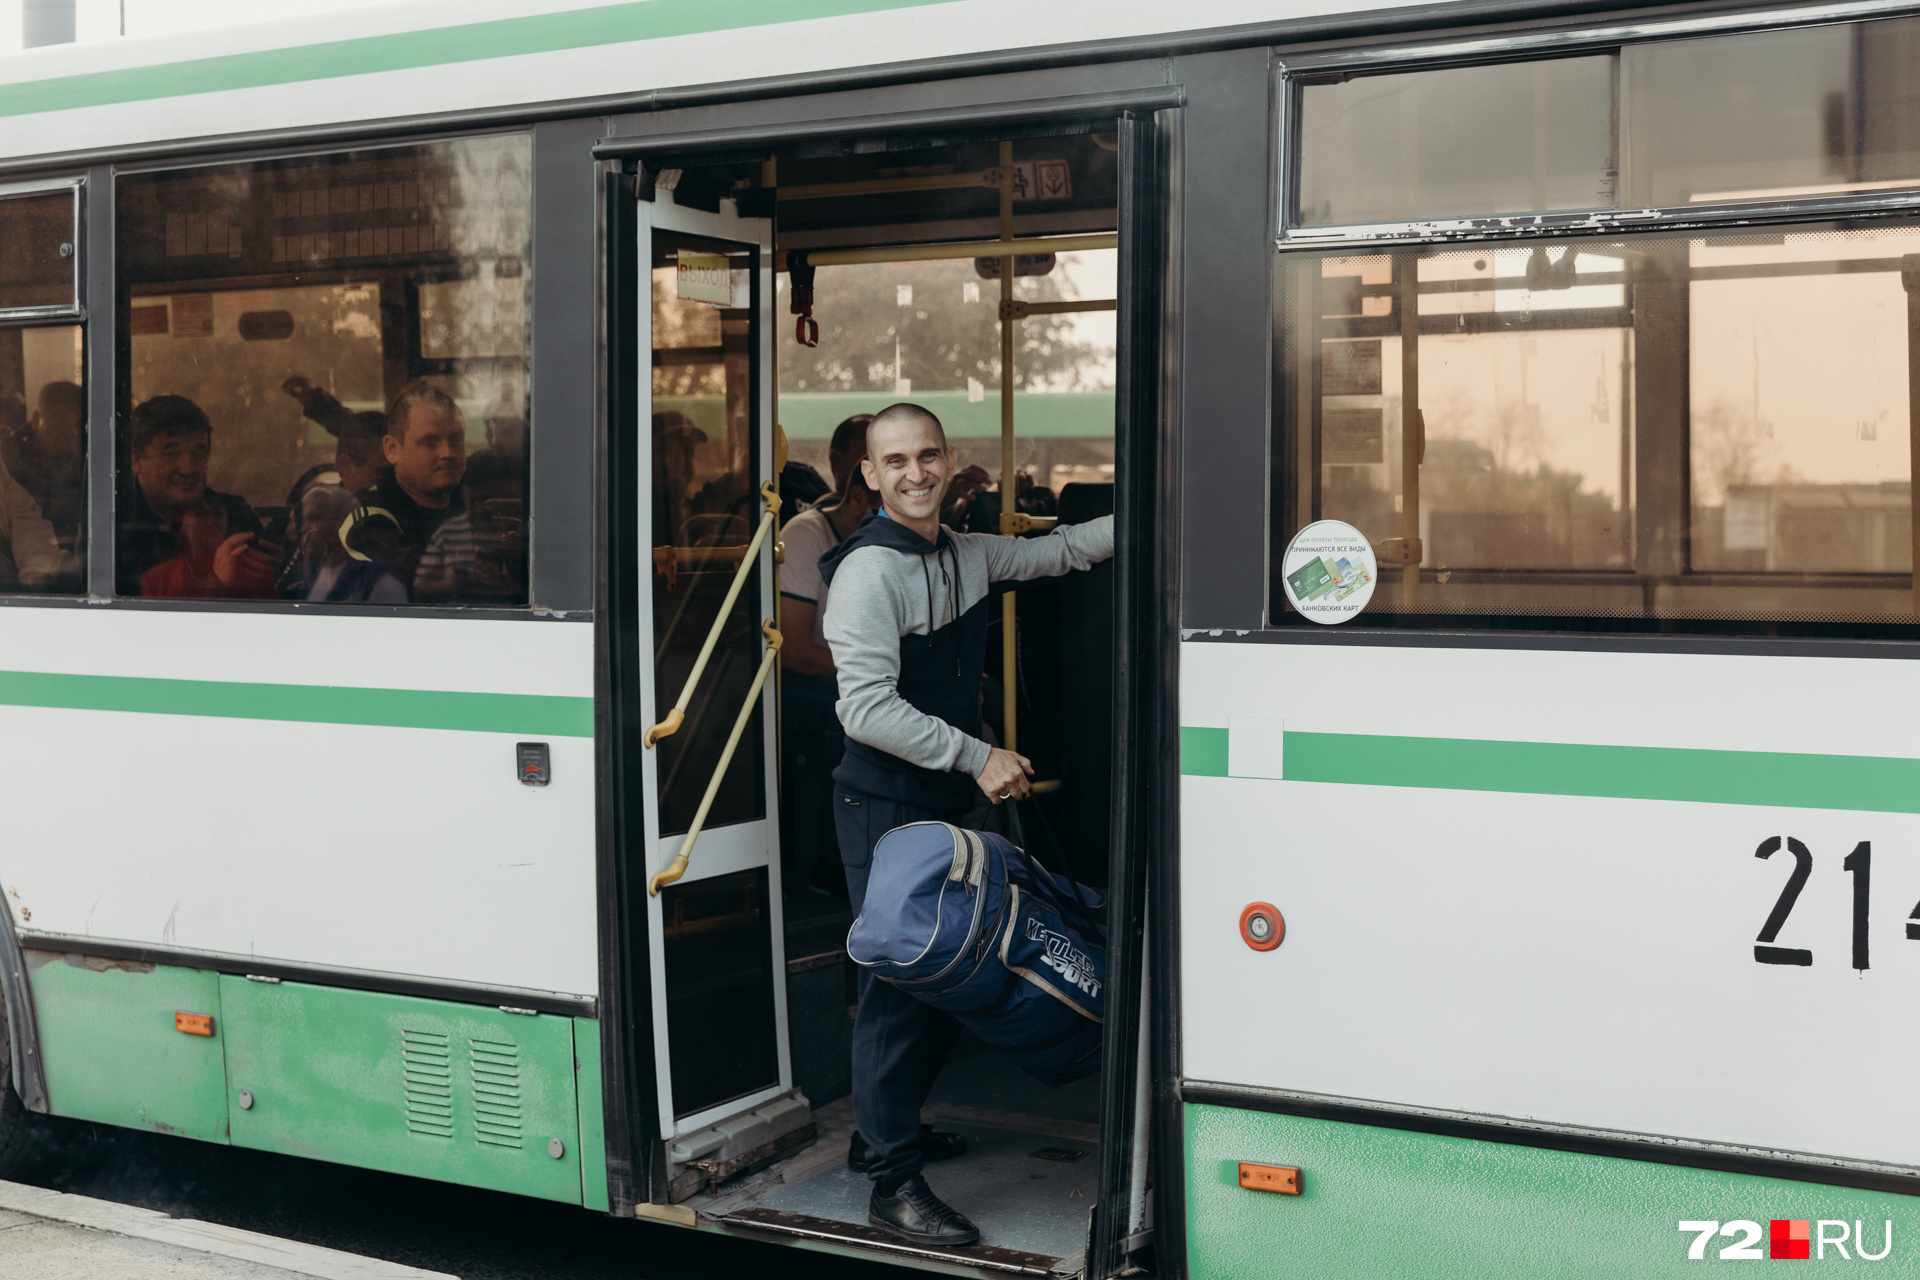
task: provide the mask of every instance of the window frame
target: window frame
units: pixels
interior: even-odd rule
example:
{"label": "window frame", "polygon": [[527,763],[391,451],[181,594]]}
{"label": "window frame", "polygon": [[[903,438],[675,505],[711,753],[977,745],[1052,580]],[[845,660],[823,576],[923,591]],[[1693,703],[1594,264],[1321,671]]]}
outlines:
{"label": "window frame", "polygon": [[84,176],[68,177],[0,184],[0,205],[12,199],[69,191],[73,199],[73,223],[71,228],[73,252],[73,290],[71,303],[31,307],[0,307],[0,324],[9,327],[29,327],[41,323],[62,321],[85,323],[87,291],[85,233],[86,221],[85,199],[87,180]]}

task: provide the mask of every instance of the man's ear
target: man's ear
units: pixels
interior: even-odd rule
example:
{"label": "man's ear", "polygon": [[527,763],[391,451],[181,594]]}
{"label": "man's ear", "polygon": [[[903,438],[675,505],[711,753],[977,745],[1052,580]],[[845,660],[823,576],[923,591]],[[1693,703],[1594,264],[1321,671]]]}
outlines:
{"label": "man's ear", "polygon": [[390,435],[384,435],[382,439],[382,449],[384,457],[389,465],[397,464],[401,450],[400,444]]}
{"label": "man's ear", "polygon": [[946,451],[948,460],[950,467],[957,470],[958,466],[958,447],[949,445]]}
{"label": "man's ear", "polygon": [[867,483],[868,489],[879,489],[879,476],[871,461],[863,458],[859,465],[861,472]]}

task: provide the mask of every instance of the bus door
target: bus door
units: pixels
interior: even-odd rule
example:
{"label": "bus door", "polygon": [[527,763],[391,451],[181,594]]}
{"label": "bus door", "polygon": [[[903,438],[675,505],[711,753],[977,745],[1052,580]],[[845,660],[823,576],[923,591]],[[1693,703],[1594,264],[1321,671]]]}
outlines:
{"label": "bus door", "polygon": [[659,1120],[674,1200],[812,1136],[808,1105],[793,1089],[786,1020],[775,740],[776,654],[774,560],[777,533],[766,486],[774,477],[771,344],[766,312],[773,296],[771,221],[683,207],[662,183],[654,200],[639,202],[637,257],[648,277],[639,281],[638,334],[651,368],[639,491],[642,584],[639,594],[642,722],[649,726],[642,755],[648,963]]}

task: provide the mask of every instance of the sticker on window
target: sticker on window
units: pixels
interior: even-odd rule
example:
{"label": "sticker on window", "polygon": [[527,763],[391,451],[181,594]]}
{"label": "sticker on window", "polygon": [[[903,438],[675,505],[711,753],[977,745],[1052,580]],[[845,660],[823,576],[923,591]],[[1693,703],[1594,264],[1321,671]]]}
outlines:
{"label": "sticker on window", "polygon": [[732,293],[730,263],[725,255],[703,253],[681,249],[677,256],[677,295],[680,300],[706,303],[723,307],[732,306]]}
{"label": "sticker on window", "polygon": [[1363,534],[1348,523],[1324,519],[1307,526],[1295,536],[1284,554],[1282,576],[1288,601],[1295,610],[1318,624],[1342,623],[1361,612],[1372,597],[1377,578],[1377,562],[1373,549]]}

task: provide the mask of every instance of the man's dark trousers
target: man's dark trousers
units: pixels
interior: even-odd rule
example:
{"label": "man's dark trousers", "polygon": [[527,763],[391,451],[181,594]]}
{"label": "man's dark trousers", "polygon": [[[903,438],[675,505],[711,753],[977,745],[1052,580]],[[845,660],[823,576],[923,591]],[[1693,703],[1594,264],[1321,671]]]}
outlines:
{"label": "man's dark trousers", "polygon": [[[921,1109],[962,1027],[953,1017],[861,969],[857,977],[857,1007],[852,1046],[852,1098],[857,1129],[869,1148],[868,1177],[877,1183],[897,1183],[919,1172],[924,1162],[919,1147]],[[917,821],[955,821],[962,816],[834,787],[836,829],[852,907],[856,917],[863,909],[874,845],[888,830]]]}

